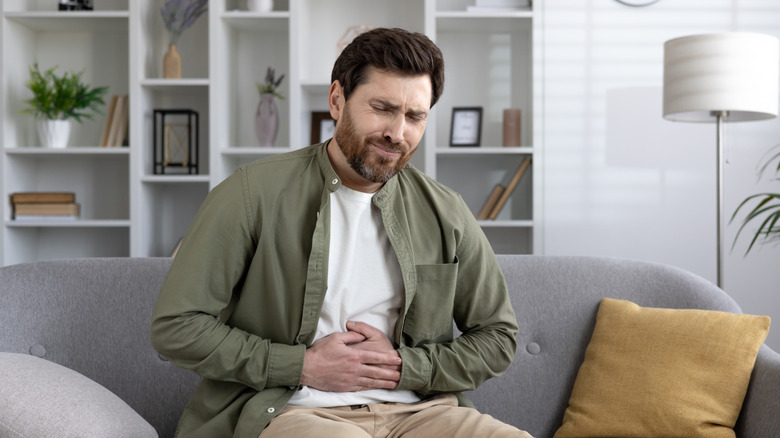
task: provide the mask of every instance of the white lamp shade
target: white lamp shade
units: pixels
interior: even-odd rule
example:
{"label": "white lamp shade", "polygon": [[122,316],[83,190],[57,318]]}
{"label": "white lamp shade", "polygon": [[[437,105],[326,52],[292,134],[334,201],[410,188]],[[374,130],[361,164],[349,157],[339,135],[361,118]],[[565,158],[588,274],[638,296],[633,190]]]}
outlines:
{"label": "white lamp shade", "polygon": [[780,64],[780,44],[777,38],[768,35],[751,33],[720,33],[688,36],[667,41],[664,46],[663,116],[668,120],[690,122],[716,122],[713,111],[728,111],[723,121],[741,121],[774,118],[778,113],[778,72]]}

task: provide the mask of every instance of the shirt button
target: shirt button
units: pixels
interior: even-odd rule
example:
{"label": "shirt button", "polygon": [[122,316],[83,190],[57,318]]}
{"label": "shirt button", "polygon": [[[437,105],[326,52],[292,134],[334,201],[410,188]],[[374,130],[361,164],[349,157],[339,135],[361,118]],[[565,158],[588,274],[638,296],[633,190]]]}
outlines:
{"label": "shirt button", "polygon": [[339,182],[337,178],[335,178],[330,182],[334,185],[338,184],[338,182]]}
{"label": "shirt button", "polygon": [[267,412],[272,414],[273,413],[275,412],[275,408],[273,407],[269,407],[267,410]]}

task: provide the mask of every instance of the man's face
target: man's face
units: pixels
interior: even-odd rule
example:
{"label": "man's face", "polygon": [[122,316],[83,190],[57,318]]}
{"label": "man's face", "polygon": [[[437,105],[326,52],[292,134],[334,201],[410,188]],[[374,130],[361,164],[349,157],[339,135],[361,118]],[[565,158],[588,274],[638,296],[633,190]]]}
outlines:
{"label": "man's face", "polygon": [[[360,185],[356,189],[377,189],[398,172],[408,163],[418,146],[424,132],[430,108],[432,88],[428,75],[404,76],[374,69],[369,69],[364,83],[356,87],[346,103],[342,96],[337,96],[335,104],[331,102],[331,115],[338,120],[334,137],[335,142],[341,153],[334,163],[337,173],[347,172],[342,178],[347,186]],[[331,88],[331,98],[340,91],[340,85],[336,83]]]}

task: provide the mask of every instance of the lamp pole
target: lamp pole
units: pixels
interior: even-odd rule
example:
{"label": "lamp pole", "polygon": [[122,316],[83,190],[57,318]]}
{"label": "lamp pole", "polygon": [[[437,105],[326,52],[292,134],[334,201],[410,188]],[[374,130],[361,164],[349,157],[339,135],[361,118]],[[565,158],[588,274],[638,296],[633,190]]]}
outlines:
{"label": "lamp pole", "polygon": [[717,162],[717,168],[716,185],[717,189],[716,204],[717,215],[716,218],[716,253],[717,286],[722,289],[723,287],[723,261],[722,240],[724,232],[723,225],[723,126],[724,118],[728,115],[728,111],[720,111],[712,111],[711,114],[716,117],[717,127],[717,152],[716,156]]}

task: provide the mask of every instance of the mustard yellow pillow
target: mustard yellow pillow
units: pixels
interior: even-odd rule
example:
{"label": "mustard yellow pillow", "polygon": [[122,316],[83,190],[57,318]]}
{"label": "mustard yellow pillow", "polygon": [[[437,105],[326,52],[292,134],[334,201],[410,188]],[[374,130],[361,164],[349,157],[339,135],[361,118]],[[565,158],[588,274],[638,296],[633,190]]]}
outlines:
{"label": "mustard yellow pillow", "polygon": [[555,434],[555,438],[578,437],[735,437],[733,429],[742,406],[757,353],[769,331],[770,317],[701,310],[645,308],[628,301],[605,298],[601,301],[593,334],[577,376],[562,425]]}

